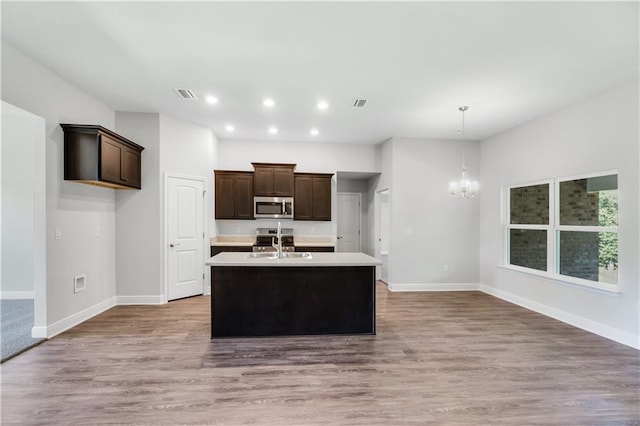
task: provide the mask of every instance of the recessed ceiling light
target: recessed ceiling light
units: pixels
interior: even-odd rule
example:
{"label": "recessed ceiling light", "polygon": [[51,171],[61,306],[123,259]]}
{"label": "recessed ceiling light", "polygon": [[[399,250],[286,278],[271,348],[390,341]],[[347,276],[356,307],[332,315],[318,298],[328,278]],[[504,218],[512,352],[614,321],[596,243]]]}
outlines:
{"label": "recessed ceiling light", "polygon": [[236,128],[232,125],[230,124],[226,124],[228,125],[225,125],[225,130],[229,132],[233,132],[235,129]]}
{"label": "recessed ceiling light", "polygon": [[275,101],[273,99],[269,98],[265,98],[264,100],[263,98],[263,104],[265,107],[269,107],[269,108],[274,106],[275,105]]}
{"label": "recessed ceiling light", "polygon": [[315,128],[312,128],[309,133],[313,136],[317,136],[319,134],[319,130]]}
{"label": "recessed ceiling light", "polygon": [[269,126],[268,132],[271,134],[277,134],[278,132],[278,131],[277,127],[273,126],[271,126],[270,128]]}
{"label": "recessed ceiling light", "polygon": [[211,95],[207,95],[205,99],[207,103],[213,104],[217,104],[219,100],[218,99],[217,97]]}
{"label": "recessed ceiling light", "polygon": [[324,101],[319,101],[317,104],[317,108],[321,110],[323,110],[327,109],[329,105],[328,102]]}

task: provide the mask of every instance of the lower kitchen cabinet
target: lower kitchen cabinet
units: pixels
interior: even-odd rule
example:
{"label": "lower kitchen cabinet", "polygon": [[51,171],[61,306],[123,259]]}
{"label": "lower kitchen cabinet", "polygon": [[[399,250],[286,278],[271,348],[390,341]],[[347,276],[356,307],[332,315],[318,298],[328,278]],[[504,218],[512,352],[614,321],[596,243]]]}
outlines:
{"label": "lower kitchen cabinet", "polygon": [[251,252],[253,247],[251,246],[230,246],[218,245],[215,245],[211,246],[211,256],[214,256],[222,252]]}
{"label": "lower kitchen cabinet", "polygon": [[296,252],[333,252],[335,251],[333,246],[296,246],[295,249]]}

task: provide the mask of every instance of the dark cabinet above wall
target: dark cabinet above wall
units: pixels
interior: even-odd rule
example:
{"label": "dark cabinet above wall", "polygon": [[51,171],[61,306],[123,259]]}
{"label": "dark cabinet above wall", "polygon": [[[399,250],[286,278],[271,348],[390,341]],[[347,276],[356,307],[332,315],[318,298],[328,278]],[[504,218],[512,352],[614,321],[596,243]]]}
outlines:
{"label": "dark cabinet above wall", "polygon": [[64,179],[84,183],[120,189],[141,189],[141,154],[143,147],[101,126],[93,125],[60,124],[64,132]]}
{"label": "dark cabinet above wall", "polygon": [[215,219],[254,219],[253,200],[254,177],[253,172],[233,171],[225,171],[215,170]]}
{"label": "dark cabinet above wall", "polygon": [[294,220],[306,220],[331,221],[331,180],[332,174],[304,173],[295,173]]}
{"label": "dark cabinet above wall", "polygon": [[289,197],[294,196],[294,174],[295,164],[254,163],[251,164],[254,166],[254,196],[266,196]]}

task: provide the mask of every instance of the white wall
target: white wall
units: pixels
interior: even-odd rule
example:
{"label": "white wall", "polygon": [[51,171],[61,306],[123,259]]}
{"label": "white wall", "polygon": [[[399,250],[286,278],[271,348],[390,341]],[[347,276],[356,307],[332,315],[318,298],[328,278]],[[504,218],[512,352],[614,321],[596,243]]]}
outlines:
{"label": "white wall", "polygon": [[[632,346],[638,346],[639,324],[639,231],[639,134],[638,81],[618,87],[483,141],[481,147],[482,174],[480,266],[483,290]],[[619,201],[619,282],[620,294],[606,294],[589,289],[564,284],[538,277],[514,272],[500,268],[503,242],[503,231],[501,219],[501,187],[510,185],[557,177],[576,175],[618,169]]]}
{"label": "white wall", "polygon": [[254,171],[250,162],[297,163],[296,171],[303,172],[334,173],[338,171],[349,172],[380,172],[380,157],[376,146],[356,144],[310,143],[302,143],[283,141],[256,141],[220,140],[218,153],[220,161],[217,165],[218,169]]}
{"label": "white wall", "polygon": [[[336,173],[337,171],[374,173],[380,171],[380,158],[379,147],[367,145],[318,143],[302,143],[279,141],[254,141],[220,140],[218,146],[218,161],[215,168],[222,170],[236,170],[253,171],[252,162],[297,163],[296,172]],[[336,204],[337,180],[334,174],[332,181],[332,221],[303,221],[281,220],[282,225],[294,228],[295,235],[336,237]],[[254,235],[257,227],[273,227],[275,221],[266,219],[248,221],[244,220],[216,220],[216,231],[211,235]]]}
{"label": "white wall", "polygon": [[35,306],[38,325],[44,325],[46,321],[46,262],[45,233],[46,225],[45,188],[45,122],[42,118],[2,101],[2,135],[0,149],[2,156],[1,222],[1,269],[0,299],[25,299],[39,296]]}
{"label": "white wall", "polygon": [[[206,192],[205,201],[207,224],[209,230],[214,229],[214,205],[213,192],[214,176],[213,172],[216,159],[214,155],[218,150],[218,141],[211,129],[189,123],[161,114],[160,119],[160,174],[173,173],[205,178],[205,188]],[[164,195],[164,187],[162,190]]]}
{"label": "white wall", "polygon": [[[115,190],[63,181],[63,133],[58,123],[97,124],[114,129],[114,111],[65,81],[57,75],[25,55],[3,40],[2,45],[2,99],[18,107],[44,118],[46,122],[46,175],[47,281],[47,323],[51,330],[62,327],[82,312],[94,312],[104,309],[114,302],[115,291]],[[87,274],[87,289],[77,294],[73,293],[73,277],[82,274]],[[53,236],[56,229],[61,230],[63,239],[56,241]],[[98,238],[96,231],[99,226],[101,232]]]}
{"label": "white wall", "polygon": [[160,115],[147,113],[116,112],[116,132],[144,147],[142,154],[142,190],[116,191],[116,243],[117,291],[118,303],[163,303],[164,290],[162,276],[163,261],[162,256],[162,217],[160,159]]}
{"label": "white wall", "polygon": [[452,198],[448,191],[448,182],[459,178],[463,145],[466,155],[466,163],[471,178],[479,176],[479,143],[471,141],[433,140],[394,138],[388,142],[392,160],[390,181],[387,170],[383,171],[384,180],[379,183],[378,189],[390,188],[391,228],[389,278],[391,290],[447,290],[476,288],[479,281],[478,248],[479,203],[482,193],[472,200]]}

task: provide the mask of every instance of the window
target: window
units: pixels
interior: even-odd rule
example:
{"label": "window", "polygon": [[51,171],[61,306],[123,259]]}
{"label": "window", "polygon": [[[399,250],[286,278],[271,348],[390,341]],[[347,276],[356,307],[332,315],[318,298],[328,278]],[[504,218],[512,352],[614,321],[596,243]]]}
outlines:
{"label": "window", "polygon": [[510,221],[508,237],[509,245],[509,264],[544,271],[548,270],[548,251],[549,215],[549,183],[520,187],[510,188],[509,205],[509,215]]}
{"label": "window", "polygon": [[506,226],[506,264],[518,268],[523,268],[539,273],[544,273],[569,282],[614,289],[618,281],[618,229],[617,173],[610,173],[576,178],[564,179],[507,188],[509,222]]}

